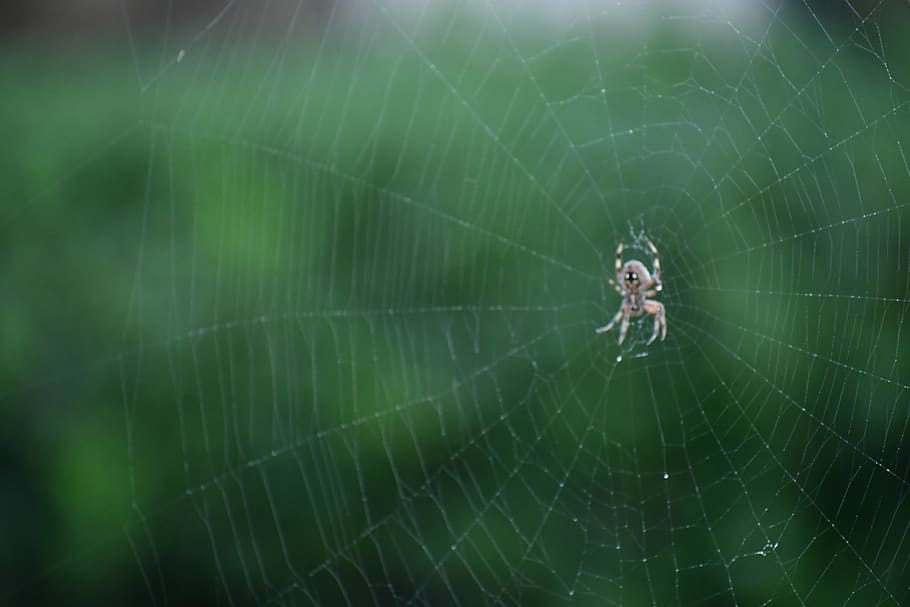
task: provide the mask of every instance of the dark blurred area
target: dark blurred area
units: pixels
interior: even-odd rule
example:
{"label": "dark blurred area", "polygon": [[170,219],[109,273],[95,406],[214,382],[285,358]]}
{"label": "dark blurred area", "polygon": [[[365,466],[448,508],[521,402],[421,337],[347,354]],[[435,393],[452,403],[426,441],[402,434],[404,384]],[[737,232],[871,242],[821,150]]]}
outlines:
{"label": "dark blurred area", "polygon": [[[106,32],[121,32],[126,18],[134,28],[152,27],[164,24],[173,25],[208,20],[229,9],[255,10],[262,18],[255,27],[266,27],[287,23],[288,19],[294,18],[313,23],[322,23],[333,6],[342,2],[335,0],[274,0],[267,2],[257,2],[249,0],[183,0],[179,1],[129,0],[118,2],[107,0],[76,0],[68,2],[56,2],[52,0],[35,0],[0,4],[0,33],[7,35],[40,31],[76,36]],[[791,4],[803,10],[807,8],[823,18],[864,19],[874,10],[886,10],[887,6],[873,0],[858,0],[849,3],[814,0],[807,2],[787,0],[780,3],[782,7]],[[446,4],[444,0],[434,4]],[[351,5],[356,9],[356,0]]]}
{"label": "dark blurred area", "polygon": [[58,2],[51,0],[28,1],[0,3],[0,34],[13,35],[43,32],[65,37],[77,37],[96,34],[121,33],[127,21],[130,28],[139,29],[202,22],[215,18],[223,12],[239,8],[256,11],[260,17],[259,23],[249,24],[254,27],[267,27],[285,23],[292,18],[315,23],[322,22],[333,4],[338,4],[333,0],[275,0],[268,2],[201,0],[158,1],[154,0],[125,0],[121,2],[106,0],[76,0],[68,2]]}

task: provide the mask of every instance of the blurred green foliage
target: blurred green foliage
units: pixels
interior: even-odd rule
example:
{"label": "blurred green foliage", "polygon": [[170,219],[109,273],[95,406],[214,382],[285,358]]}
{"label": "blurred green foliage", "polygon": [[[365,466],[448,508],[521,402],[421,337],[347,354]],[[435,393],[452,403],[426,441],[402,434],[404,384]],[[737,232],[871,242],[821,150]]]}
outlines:
{"label": "blurred green foliage", "polygon": [[[897,356],[907,299],[905,212],[910,176],[902,157],[907,111],[905,42],[881,14],[851,29],[826,20],[829,40],[797,9],[739,30],[705,17],[578,25],[566,34],[450,14],[420,29],[391,18],[345,23],[306,43],[239,39],[219,28],[178,53],[160,54],[159,39],[65,54],[21,40],[0,61],[1,105],[3,209],[1,386],[3,558],[0,581],[12,603],[330,604],[419,603],[879,604],[907,600],[906,465],[901,463],[908,364]],[[634,325],[624,349],[592,332],[620,303],[602,280],[621,237],[639,257],[643,231],[662,252],[669,340],[644,349],[651,321]],[[874,33],[887,53],[865,52]]]}

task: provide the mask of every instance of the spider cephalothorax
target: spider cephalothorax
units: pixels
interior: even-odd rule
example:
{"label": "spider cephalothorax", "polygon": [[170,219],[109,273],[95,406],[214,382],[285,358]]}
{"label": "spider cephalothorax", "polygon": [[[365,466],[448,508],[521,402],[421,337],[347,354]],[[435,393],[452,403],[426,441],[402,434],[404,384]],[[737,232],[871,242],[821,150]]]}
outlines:
{"label": "spider cephalothorax", "polygon": [[619,338],[620,345],[624,340],[628,329],[630,318],[639,316],[646,312],[655,316],[654,330],[647,344],[651,344],[660,333],[661,340],[665,339],[667,327],[664,306],[659,302],[649,299],[662,290],[661,274],[658,251],[653,243],[646,236],[644,239],[653,255],[654,261],[653,276],[642,262],[633,259],[623,264],[622,259],[623,244],[621,240],[617,248],[615,261],[616,281],[608,276],[607,280],[623,298],[619,311],[607,325],[596,329],[596,333],[600,334],[608,331],[621,319]]}

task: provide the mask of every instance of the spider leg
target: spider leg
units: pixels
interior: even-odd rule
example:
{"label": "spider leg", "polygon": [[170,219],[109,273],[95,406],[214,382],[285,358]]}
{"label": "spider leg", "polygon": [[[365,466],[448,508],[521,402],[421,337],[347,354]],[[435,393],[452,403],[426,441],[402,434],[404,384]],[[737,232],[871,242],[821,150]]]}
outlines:
{"label": "spider leg", "polygon": [[594,331],[598,334],[602,334],[610,330],[619,320],[622,316],[624,312],[624,304],[608,324],[598,328]]}
{"label": "spider leg", "polygon": [[608,275],[606,279],[610,285],[614,288],[615,291],[621,295],[623,295],[623,291],[622,290],[616,282]]}
{"label": "spider leg", "polygon": [[621,239],[616,249],[615,260],[615,272],[617,277],[619,277],[621,272],[622,266],[622,252],[624,247],[624,243]]}
{"label": "spider leg", "polygon": [[660,334],[662,342],[665,338],[667,329],[666,322],[665,308],[660,302],[649,300],[644,303],[644,310],[654,316],[654,327],[652,335],[646,345],[650,345]]}
{"label": "spider leg", "polygon": [[630,320],[630,315],[628,310],[624,310],[624,313],[620,328],[618,343],[621,345],[624,340],[629,326]]}
{"label": "spider leg", "polygon": [[662,291],[662,283],[659,256],[658,250],[651,240],[645,236],[644,238],[654,258],[653,282],[655,285],[655,291]]}

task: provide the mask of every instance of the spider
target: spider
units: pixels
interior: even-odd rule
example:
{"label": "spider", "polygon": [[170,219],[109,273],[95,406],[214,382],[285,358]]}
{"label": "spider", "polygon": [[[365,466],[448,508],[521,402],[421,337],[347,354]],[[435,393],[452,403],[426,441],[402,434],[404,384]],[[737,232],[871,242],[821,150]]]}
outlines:
{"label": "spider", "polygon": [[654,315],[654,331],[646,345],[650,345],[660,333],[661,340],[665,340],[667,328],[664,306],[659,302],[648,298],[653,297],[662,290],[661,274],[658,251],[655,246],[648,238],[644,238],[653,256],[654,270],[652,275],[641,261],[632,259],[623,264],[622,260],[623,242],[619,242],[615,258],[616,282],[607,275],[607,281],[623,298],[620,309],[608,324],[596,329],[597,334],[606,333],[621,319],[618,343],[622,344],[625,338],[631,317],[641,316],[644,312]]}

